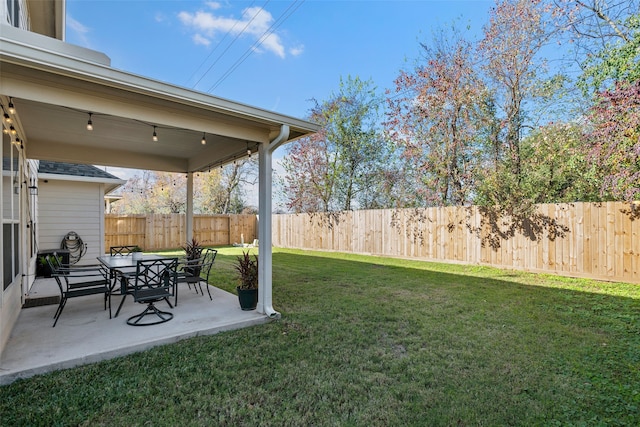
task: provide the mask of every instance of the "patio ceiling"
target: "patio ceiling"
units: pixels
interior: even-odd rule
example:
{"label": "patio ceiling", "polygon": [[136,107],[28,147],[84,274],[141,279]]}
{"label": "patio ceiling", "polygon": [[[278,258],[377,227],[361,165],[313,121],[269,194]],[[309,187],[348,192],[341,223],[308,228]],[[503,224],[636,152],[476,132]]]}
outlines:
{"label": "patio ceiling", "polygon": [[[0,98],[6,110],[10,99],[16,108],[14,118],[18,136],[23,140],[26,157],[32,159],[60,161],[175,172],[192,172],[205,170],[246,156],[248,148],[255,153],[259,143],[268,143],[278,135],[283,124],[289,127],[289,141],[319,130],[316,124],[135,75],[111,68],[109,58],[100,53],[64,43],[58,40],[3,25],[0,35]],[[91,112],[93,131],[85,129]],[[158,137],[157,143],[152,140],[154,126]],[[207,145],[200,143],[204,133]]]}

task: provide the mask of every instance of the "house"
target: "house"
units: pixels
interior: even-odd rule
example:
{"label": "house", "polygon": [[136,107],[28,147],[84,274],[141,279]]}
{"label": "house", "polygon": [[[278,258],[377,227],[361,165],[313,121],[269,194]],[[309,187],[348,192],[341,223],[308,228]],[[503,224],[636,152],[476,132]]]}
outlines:
{"label": "house", "polygon": [[74,263],[78,265],[95,263],[96,257],[108,252],[104,246],[104,228],[105,200],[106,195],[127,182],[95,166],[62,162],[40,161],[38,171],[38,207],[37,220],[34,224],[37,230],[38,252],[59,249],[64,238],[71,232],[78,235],[82,244],[78,246],[75,256],[80,258]]}
{"label": "house", "polygon": [[[103,53],[65,43],[65,0],[8,0],[0,3],[0,103],[2,118],[2,180],[0,184],[2,221],[0,316],[0,352],[4,347],[19,313],[34,270],[38,251],[44,238],[32,224],[45,203],[52,202],[38,176],[39,161],[45,161],[112,166],[183,173],[187,176],[186,227],[188,239],[193,235],[193,174],[246,157],[249,149],[259,157],[259,214],[262,222],[259,231],[260,280],[258,311],[271,317],[279,315],[272,306],[271,234],[272,154],[277,147],[320,130],[317,124],[136,75],[112,68],[109,57]],[[206,134],[206,144],[201,143]]]}

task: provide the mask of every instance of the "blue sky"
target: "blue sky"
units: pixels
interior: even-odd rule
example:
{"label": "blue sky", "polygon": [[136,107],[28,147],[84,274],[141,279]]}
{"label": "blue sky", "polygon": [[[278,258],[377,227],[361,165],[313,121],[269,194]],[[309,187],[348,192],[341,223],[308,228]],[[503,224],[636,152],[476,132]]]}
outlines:
{"label": "blue sky", "polygon": [[[427,43],[433,31],[457,21],[460,28],[469,27],[470,34],[479,36],[493,1],[477,0],[352,1],[334,0],[184,1],[162,0],[68,0],[66,41],[105,53],[111,60],[114,68],[295,117],[306,118],[312,105],[312,98],[322,101],[338,90],[340,77],[357,76],[364,80],[372,80],[380,93],[391,87],[401,69],[409,67],[420,56],[420,42]],[[136,171],[108,167],[109,172],[124,179],[130,178]],[[247,202],[257,206],[256,189],[247,189]],[[283,148],[274,156],[274,170],[277,176]]]}
{"label": "blue sky", "polygon": [[[486,21],[487,12],[493,1],[327,1],[323,0],[259,1],[125,1],[67,0],[67,41],[105,53],[111,58],[113,67],[137,74],[296,117],[305,118],[312,106],[311,98],[322,100],[338,89],[340,77],[350,75],[373,80],[380,91],[391,86],[400,69],[419,55],[419,42],[427,41],[433,29],[448,25],[457,18],[478,33]],[[267,37],[262,37],[274,22],[277,29]]]}

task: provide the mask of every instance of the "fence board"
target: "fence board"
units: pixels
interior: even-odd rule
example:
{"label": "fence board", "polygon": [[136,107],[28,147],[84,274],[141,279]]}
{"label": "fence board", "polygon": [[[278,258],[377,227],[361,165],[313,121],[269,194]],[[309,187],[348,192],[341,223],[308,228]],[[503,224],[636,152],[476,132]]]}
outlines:
{"label": "fence board", "polygon": [[[182,214],[117,215],[108,213],[105,217],[105,248],[122,245],[137,245],[148,251],[178,248],[186,243],[186,216]],[[227,245],[241,242],[243,237],[246,243],[250,243],[257,238],[257,223],[255,215],[194,215],[194,238],[205,246],[212,246]]]}
{"label": "fence board", "polygon": [[390,256],[488,265],[524,270],[640,283],[640,221],[637,207],[634,211],[627,203],[617,202],[601,203],[545,204],[536,206],[538,216],[522,223],[513,236],[505,234],[509,227],[509,218],[501,218],[493,228],[478,207],[455,207],[418,209],[354,211],[339,213],[330,228],[326,215],[282,214],[273,216],[274,245],[283,247],[376,254]]}

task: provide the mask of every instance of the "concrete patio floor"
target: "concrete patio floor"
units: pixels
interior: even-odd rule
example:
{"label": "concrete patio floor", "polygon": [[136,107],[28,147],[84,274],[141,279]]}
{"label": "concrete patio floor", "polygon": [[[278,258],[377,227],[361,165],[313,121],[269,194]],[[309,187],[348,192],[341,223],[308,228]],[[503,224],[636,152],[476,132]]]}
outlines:
{"label": "concrete patio floor", "polygon": [[[108,310],[104,311],[103,296],[93,295],[69,300],[55,328],[52,327],[57,304],[22,309],[5,349],[0,357],[0,385],[10,383],[18,379],[117,357],[145,350],[155,346],[177,342],[184,339],[201,335],[207,335],[269,322],[268,317],[255,311],[242,311],[239,306],[237,296],[211,286],[212,302],[206,292],[203,297],[185,284],[179,284],[178,306],[170,310],[164,301],[158,306],[175,314],[169,322],[153,326],[135,327],[126,324],[127,318],[144,310],[144,305],[134,303],[129,295],[118,317],[110,320]],[[30,298],[38,298],[60,294],[54,279],[37,279],[30,293]],[[111,302],[114,315],[121,297],[114,297]]]}

